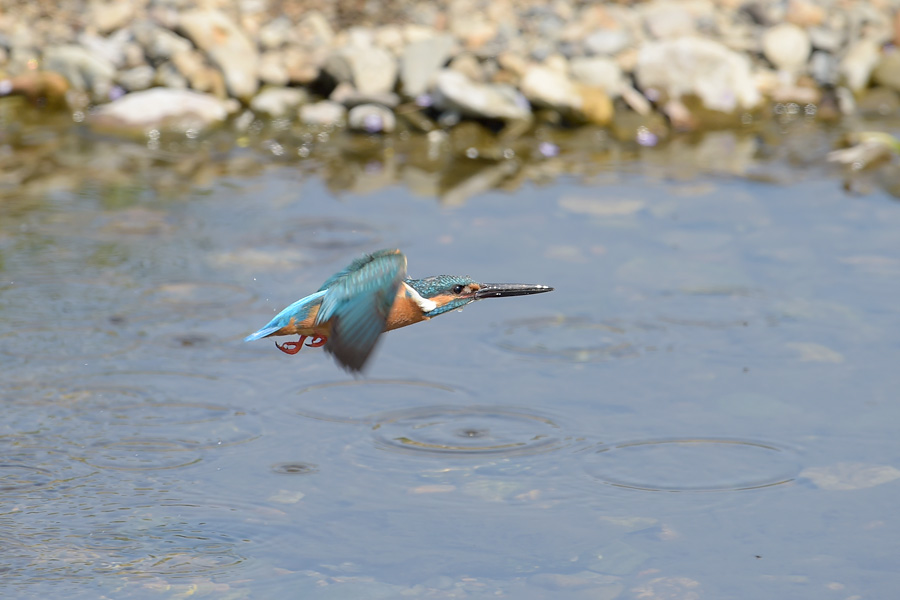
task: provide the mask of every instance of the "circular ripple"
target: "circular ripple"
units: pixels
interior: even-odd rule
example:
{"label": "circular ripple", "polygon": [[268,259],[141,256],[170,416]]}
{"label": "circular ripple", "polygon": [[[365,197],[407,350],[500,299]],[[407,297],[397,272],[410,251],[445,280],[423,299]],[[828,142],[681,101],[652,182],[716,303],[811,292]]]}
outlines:
{"label": "circular ripple", "polygon": [[44,327],[26,327],[0,336],[0,353],[25,359],[68,360],[93,359],[122,354],[137,346],[137,340],[127,338],[114,331],[85,327],[72,327],[66,326],[65,329]]}
{"label": "circular ripple", "polygon": [[317,407],[327,407],[327,412],[320,412],[304,408],[297,412],[302,416],[318,420],[354,424],[371,424],[370,412],[373,406],[385,407],[390,405],[401,407],[421,405],[423,397],[430,400],[443,399],[450,401],[469,397],[462,389],[441,384],[424,381],[408,380],[370,380],[366,379],[324,383],[309,386],[295,392],[303,397],[304,402]]}
{"label": "circular ripple", "polygon": [[533,454],[549,452],[559,448],[567,443],[567,439],[561,434],[560,427],[549,418],[513,409],[485,406],[455,407],[437,406],[390,412],[375,417],[372,428],[378,448],[405,452],[438,455],[487,456]]}
{"label": "circular ripple", "polygon": [[734,439],[687,438],[628,442],[600,447],[586,456],[586,471],[602,482],[620,487],[652,491],[689,492],[746,490],[773,486],[790,482],[796,477],[799,467],[793,453],[768,443]]}
{"label": "circular ripple", "polygon": [[608,322],[596,322],[587,318],[569,317],[553,317],[512,321],[502,327],[496,344],[501,349],[512,352],[540,357],[579,362],[596,362],[626,357],[638,356],[657,347],[666,328],[658,325]]}
{"label": "circular ripple", "polygon": [[142,439],[124,439],[93,444],[85,461],[89,465],[99,468],[135,471],[160,470],[182,468],[199,462],[201,458],[194,453],[184,454],[198,448],[187,442],[162,438],[144,438]]}

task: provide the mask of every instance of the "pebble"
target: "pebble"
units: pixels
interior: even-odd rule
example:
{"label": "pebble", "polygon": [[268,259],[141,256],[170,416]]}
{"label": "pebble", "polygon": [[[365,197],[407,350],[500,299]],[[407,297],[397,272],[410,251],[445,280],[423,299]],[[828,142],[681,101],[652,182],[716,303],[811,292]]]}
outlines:
{"label": "pebble", "polygon": [[619,95],[625,84],[624,76],[621,68],[613,59],[606,57],[579,57],[571,59],[570,66],[573,79],[578,82],[589,86],[601,88],[614,97]]}
{"label": "pebble", "polygon": [[362,104],[351,109],[347,117],[348,127],[352,130],[370,133],[390,133],[394,131],[396,127],[396,118],[391,110],[378,104]]}
{"label": "pebble", "polygon": [[793,74],[798,74],[803,70],[809,58],[811,50],[811,44],[809,36],[804,29],[790,23],[784,23],[768,29],[764,34],[762,42],[765,56],[779,70]]}
{"label": "pebble", "polygon": [[138,91],[150,88],[153,84],[156,74],[155,70],[148,65],[143,65],[119,72],[115,81],[127,91],[131,92]]}
{"label": "pebble", "polygon": [[301,105],[299,111],[299,118],[301,123],[312,126],[321,127],[328,127],[341,126],[346,122],[347,110],[343,105],[329,100],[325,100],[311,104]]}
{"label": "pebble", "polygon": [[304,89],[298,88],[271,87],[262,89],[251,101],[250,108],[256,113],[275,118],[282,118],[294,114],[299,106],[309,101],[309,94]]}

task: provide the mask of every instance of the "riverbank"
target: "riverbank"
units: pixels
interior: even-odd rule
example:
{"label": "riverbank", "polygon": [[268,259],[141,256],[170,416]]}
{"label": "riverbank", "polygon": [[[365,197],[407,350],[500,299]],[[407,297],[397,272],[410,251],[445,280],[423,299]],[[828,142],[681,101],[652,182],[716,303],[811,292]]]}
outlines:
{"label": "riverbank", "polygon": [[60,106],[104,129],[146,132],[165,128],[192,133],[243,115],[289,120],[312,128],[344,127],[370,133],[444,130],[471,119],[513,136],[542,121],[565,126],[627,124],[628,135],[642,145],[652,145],[671,132],[726,126],[740,127],[776,112],[792,112],[829,120],[868,111],[887,115],[900,109],[899,2],[762,1],[743,3],[703,0],[594,5],[580,2],[485,2],[454,0],[447,2],[282,2],[259,0],[196,3],[117,0],[112,2],[0,2],[0,94],[25,96],[34,104]]}

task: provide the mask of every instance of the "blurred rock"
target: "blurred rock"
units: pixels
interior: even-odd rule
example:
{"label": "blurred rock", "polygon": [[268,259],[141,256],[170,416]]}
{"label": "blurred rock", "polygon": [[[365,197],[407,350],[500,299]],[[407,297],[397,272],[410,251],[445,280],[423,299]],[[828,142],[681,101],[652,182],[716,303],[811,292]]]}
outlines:
{"label": "blurred rock", "polygon": [[237,105],[211,96],[188,90],[154,88],[154,89],[127,94],[108,104],[98,107],[90,116],[89,122],[94,126],[106,130],[120,130],[124,133],[131,131],[146,131],[152,129],[182,132],[190,130],[202,130],[226,120],[231,112],[237,109]]}
{"label": "blurred rock", "polygon": [[271,87],[262,89],[251,101],[250,107],[255,113],[277,118],[287,117],[294,114],[299,106],[309,101],[309,93],[305,90],[298,88]]}
{"label": "blurred rock", "polygon": [[763,36],[763,50],[766,57],[779,70],[794,74],[798,74],[804,70],[811,51],[811,43],[806,31],[797,26],[790,23],[784,23],[766,30]]}
{"label": "blurred rock", "polygon": [[396,127],[396,119],[393,112],[389,109],[383,106],[376,104],[364,104],[355,107],[349,111],[348,118],[348,125],[350,129],[370,133],[389,133],[394,131]]}
{"label": "blurred rock", "polygon": [[424,93],[428,90],[435,75],[448,61],[455,43],[451,35],[444,34],[414,42],[406,46],[401,57],[400,79],[402,93],[408,97],[413,98]]}
{"label": "blurred rock", "polygon": [[887,87],[896,91],[900,91],[900,53],[894,48],[883,53],[872,71],[872,80],[877,84]]}
{"label": "blurred rock", "polygon": [[322,127],[326,127],[339,126],[344,124],[346,120],[347,111],[344,106],[335,102],[327,100],[301,106],[299,112],[299,118],[302,123],[308,125]]}
{"label": "blurred rock", "polygon": [[113,64],[80,46],[67,45],[47,48],[44,53],[43,65],[45,70],[58,72],[69,81],[74,89],[90,92],[96,101],[108,101],[116,71]]}
{"label": "blurred rock", "polygon": [[100,34],[105,34],[120,28],[124,27],[133,20],[136,12],[136,3],[129,0],[116,0],[111,2],[95,1],[89,3],[86,19]]}
{"label": "blurred rock", "polygon": [[228,91],[234,97],[248,101],[255,93],[259,87],[258,72],[258,52],[256,46],[238,26],[222,12],[211,9],[195,9],[180,14],[179,25],[189,39],[199,48],[204,51],[213,63],[222,71]]}
{"label": "blurred rock", "polygon": [[868,84],[873,70],[880,60],[880,49],[877,43],[868,37],[858,41],[851,46],[842,60],[839,68],[847,85],[851,90],[856,91],[863,89]]}
{"label": "blurred rock", "polygon": [[575,81],[591,87],[601,88],[614,97],[618,96],[625,83],[623,72],[617,63],[612,59],[604,57],[593,57],[587,58],[581,57],[571,59],[570,66],[572,76]]}
{"label": "blurred rock", "polygon": [[477,117],[513,120],[528,120],[532,117],[528,100],[514,88],[508,85],[477,83],[472,81],[461,73],[446,69],[438,73],[435,80],[434,93],[435,106],[447,110],[457,110],[463,114]]}
{"label": "blurred rock", "polygon": [[720,43],[707,39],[687,37],[669,41],[648,43],[640,50],[635,75],[645,95],[661,93],[675,99],[690,93],[699,97],[707,108],[727,113],[756,106],[762,100],[751,75],[749,60],[744,56],[728,49]]}
{"label": "blurred rock", "polygon": [[397,76],[397,60],[385,50],[374,46],[366,46],[348,45],[334,52],[330,55],[323,66],[324,70],[338,82],[351,82],[359,92],[365,94],[373,94],[384,93],[393,91]]}
{"label": "blurred rock", "polygon": [[153,84],[156,74],[155,70],[148,65],[143,65],[119,72],[115,81],[124,88],[128,92],[138,91],[150,88]]}

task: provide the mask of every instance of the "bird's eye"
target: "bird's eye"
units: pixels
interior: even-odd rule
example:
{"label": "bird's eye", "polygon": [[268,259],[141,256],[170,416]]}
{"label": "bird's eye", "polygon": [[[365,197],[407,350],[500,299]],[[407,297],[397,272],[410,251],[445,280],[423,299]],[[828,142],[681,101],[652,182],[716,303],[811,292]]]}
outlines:
{"label": "bird's eye", "polygon": [[463,291],[464,287],[463,285],[458,285],[453,286],[452,290],[454,294],[459,294]]}

